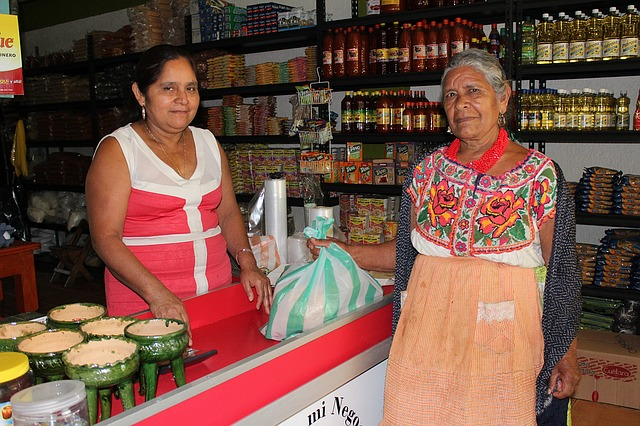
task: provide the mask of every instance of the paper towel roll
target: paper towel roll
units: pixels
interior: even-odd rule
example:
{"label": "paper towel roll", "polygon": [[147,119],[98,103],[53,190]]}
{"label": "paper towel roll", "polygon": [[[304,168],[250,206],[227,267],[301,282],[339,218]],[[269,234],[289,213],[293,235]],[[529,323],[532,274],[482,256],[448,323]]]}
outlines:
{"label": "paper towel roll", "polygon": [[286,183],[286,179],[267,179],[265,182],[265,230],[267,235],[273,236],[276,240],[279,255],[282,263],[287,263],[287,208]]}
{"label": "paper towel roll", "polygon": [[[317,217],[333,218],[333,207],[323,206],[317,206],[309,209],[309,221],[308,226],[312,225],[314,219]],[[327,232],[327,237],[333,237],[333,225]]]}

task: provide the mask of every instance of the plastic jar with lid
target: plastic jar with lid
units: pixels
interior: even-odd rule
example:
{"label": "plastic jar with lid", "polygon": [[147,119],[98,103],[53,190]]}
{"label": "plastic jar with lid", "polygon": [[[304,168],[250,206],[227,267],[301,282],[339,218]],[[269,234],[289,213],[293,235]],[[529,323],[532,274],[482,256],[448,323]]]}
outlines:
{"label": "plastic jar with lid", "polygon": [[85,387],[83,381],[73,380],[60,380],[36,385],[20,391],[11,398],[14,412],[14,426],[30,426],[36,424],[86,426],[90,425]]}
{"label": "plastic jar with lid", "polygon": [[13,420],[12,409],[10,401],[12,396],[22,390],[34,385],[34,374],[30,368],[28,358],[25,354],[14,352],[2,352],[0,355],[0,425],[13,425]]}

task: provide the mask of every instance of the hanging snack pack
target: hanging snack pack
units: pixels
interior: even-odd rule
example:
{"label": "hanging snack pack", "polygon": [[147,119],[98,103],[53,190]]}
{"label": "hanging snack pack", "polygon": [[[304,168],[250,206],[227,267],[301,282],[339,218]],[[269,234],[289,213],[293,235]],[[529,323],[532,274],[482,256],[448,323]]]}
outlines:
{"label": "hanging snack pack", "polygon": [[[275,289],[274,302],[267,325],[261,330],[268,339],[282,340],[316,327],[339,316],[380,299],[383,294],[380,284],[369,274],[357,266],[349,254],[334,243],[328,247],[322,248],[316,261],[299,267],[293,266],[286,268],[278,280]],[[333,225],[333,218],[318,217],[313,223],[313,228],[306,228],[304,232],[306,237],[325,238],[327,230]]]}

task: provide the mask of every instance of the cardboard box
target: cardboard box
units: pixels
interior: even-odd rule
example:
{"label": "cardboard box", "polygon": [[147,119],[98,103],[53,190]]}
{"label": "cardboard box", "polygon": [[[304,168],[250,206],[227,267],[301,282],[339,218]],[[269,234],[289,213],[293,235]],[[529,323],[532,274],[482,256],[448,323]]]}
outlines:
{"label": "cardboard box", "polygon": [[580,399],[640,409],[640,336],[635,335],[589,330],[580,330],[578,334],[578,361],[582,374],[582,378],[573,396]]}

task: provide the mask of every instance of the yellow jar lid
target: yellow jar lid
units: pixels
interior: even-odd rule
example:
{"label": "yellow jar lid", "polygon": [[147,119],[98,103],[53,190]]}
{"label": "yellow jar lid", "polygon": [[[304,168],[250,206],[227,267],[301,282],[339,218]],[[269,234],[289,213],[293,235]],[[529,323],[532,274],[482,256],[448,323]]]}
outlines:
{"label": "yellow jar lid", "polygon": [[10,352],[0,352],[0,383],[4,383],[18,378],[29,371],[29,363],[28,358],[24,353]]}

